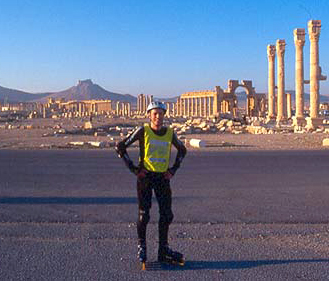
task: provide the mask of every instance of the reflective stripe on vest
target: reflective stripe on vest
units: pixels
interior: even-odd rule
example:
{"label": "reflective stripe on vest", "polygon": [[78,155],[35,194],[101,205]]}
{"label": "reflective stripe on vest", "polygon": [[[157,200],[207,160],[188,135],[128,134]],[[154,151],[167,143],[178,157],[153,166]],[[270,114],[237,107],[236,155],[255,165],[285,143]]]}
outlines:
{"label": "reflective stripe on vest", "polygon": [[168,170],[171,151],[171,146],[173,133],[173,129],[167,128],[166,134],[162,136],[159,136],[154,133],[147,123],[144,127],[144,166],[148,171],[157,172],[165,172]]}

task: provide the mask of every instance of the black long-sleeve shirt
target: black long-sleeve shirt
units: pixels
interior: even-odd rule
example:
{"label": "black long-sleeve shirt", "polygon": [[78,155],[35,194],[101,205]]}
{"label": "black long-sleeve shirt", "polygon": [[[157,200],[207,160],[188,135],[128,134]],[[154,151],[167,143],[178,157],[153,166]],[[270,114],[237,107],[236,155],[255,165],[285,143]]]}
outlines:
{"label": "black long-sleeve shirt", "polygon": [[[144,149],[144,126],[140,126],[123,140],[117,144],[116,149],[117,153],[123,158],[126,164],[132,172],[137,173],[140,169],[144,167],[143,161],[145,152]],[[176,134],[173,133],[172,143],[175,147],[177,149],[177,153],[174,165],[169,170],[173,175],[176,172],[180,165],[180,164],[185,156],[187,151],[183,143],[178,139]],[[138,167],[135,167],[129,157],[126,150],[130,145],[139,140],[139,150],[140,154]],[[163,127],[158,131],[152,130],[155,134],[161,136],[165,135],[167,131],[167,127]]]}

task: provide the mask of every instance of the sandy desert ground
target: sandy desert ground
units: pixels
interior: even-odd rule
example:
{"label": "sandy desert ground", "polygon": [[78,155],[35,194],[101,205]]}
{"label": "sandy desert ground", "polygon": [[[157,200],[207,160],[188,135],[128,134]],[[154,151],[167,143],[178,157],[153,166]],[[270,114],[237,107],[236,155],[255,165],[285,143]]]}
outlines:
{"label": "sandy desert ground", "polygon": [[[59,120],[47,119],[32,119],[13,123],[15,129],[4,129],[0,127],[0,149],[59,149],[57,148],[67,149],[67,143],[81,141],[86,142],[91,141],[113,143],[121,138],[120,136],[101,136],[69,134],[60,134],[54,135],[54,132],[59,131],[60,128],[68,130],[72,130],[82,127],[85,120],[77,120],[63,119]],[[208,145],[202,150],[213,151],[220,151],[235,150],[242,151],[246,150],[250,151],[255,150],[325,150],[329,148],[322,146],[322,141],[329,136],[325,133],[317,133],[305,133],[301,134],[295,133],[262,134],[258,135],[244,133],[244,134],[235,135],[230,133],[196,134],[189,134],[184,136],[188,142],[189,139],[195,138],[204,140]],[[94,121],[93,126],[113,125],[127,123],[138,125],[137,121],[103,119]],[[33,129],[26,129],[26,127],[33,125]],[[105,149],[111,149],[108,145]],[[196,148],[189,147],[193,150]]]}

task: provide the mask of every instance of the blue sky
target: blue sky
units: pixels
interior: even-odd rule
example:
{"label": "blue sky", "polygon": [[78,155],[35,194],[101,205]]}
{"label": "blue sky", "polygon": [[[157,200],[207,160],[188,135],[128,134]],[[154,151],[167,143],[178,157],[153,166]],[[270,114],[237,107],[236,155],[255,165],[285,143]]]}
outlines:
{"label": "blue sky", "polygon": [[[285,39],[287,44],[285,57],[286,71],[286,90],[294,90],[294,62],[295,50],[293,40],[293,29],[298,28],[306,28],[309,19],[320,19],[322,23],[320,42],[320,63],[324,74],[329,74],[329,0],[265,0],[261,1],[191,0],[169,0],[165,1],[147,0],[104,1],[100,0],[87,1],[69,0],[14,0],[8,1],[0,0],[0,85],[6,87],[32,92],[59,91],[75,85],[79,79],[90,79],[108,90],[124,94],[152,94],[158,97],[173,97],[188,91],[213,89],[217,85],[226,88],[228,79],[243,80],[252,80],[257,92],[267,92],[267,61],[266,48],[268,44],[275,44],[277,39]],[[309,77],[309,41],[307,35],[304,49],[305,65],[305,80]],[[320,87],[322,94],[329,94],[329,81],[323,81]]]}

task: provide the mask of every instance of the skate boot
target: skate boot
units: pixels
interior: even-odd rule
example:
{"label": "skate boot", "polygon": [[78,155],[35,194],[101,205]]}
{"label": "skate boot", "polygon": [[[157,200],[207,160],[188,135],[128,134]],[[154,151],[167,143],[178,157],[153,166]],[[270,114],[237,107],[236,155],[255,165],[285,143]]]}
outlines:
{"label": "skate boot", "polygon": [[164,263],[173,265],[177,265],[184,266],[185,262],[182,254],[178,252],[171,250],[168,245],[164,246],[160,246],[159,248],[158,255],[158,260],[160,263]]}
{"label": "skate boot", "polygon": [[143,270],[147,269],[146,268],[147,253],[146,252],[146,245],[144,244],[139,244],[138,247],[138,258],[140,263],[141,261],[142,269]]}

